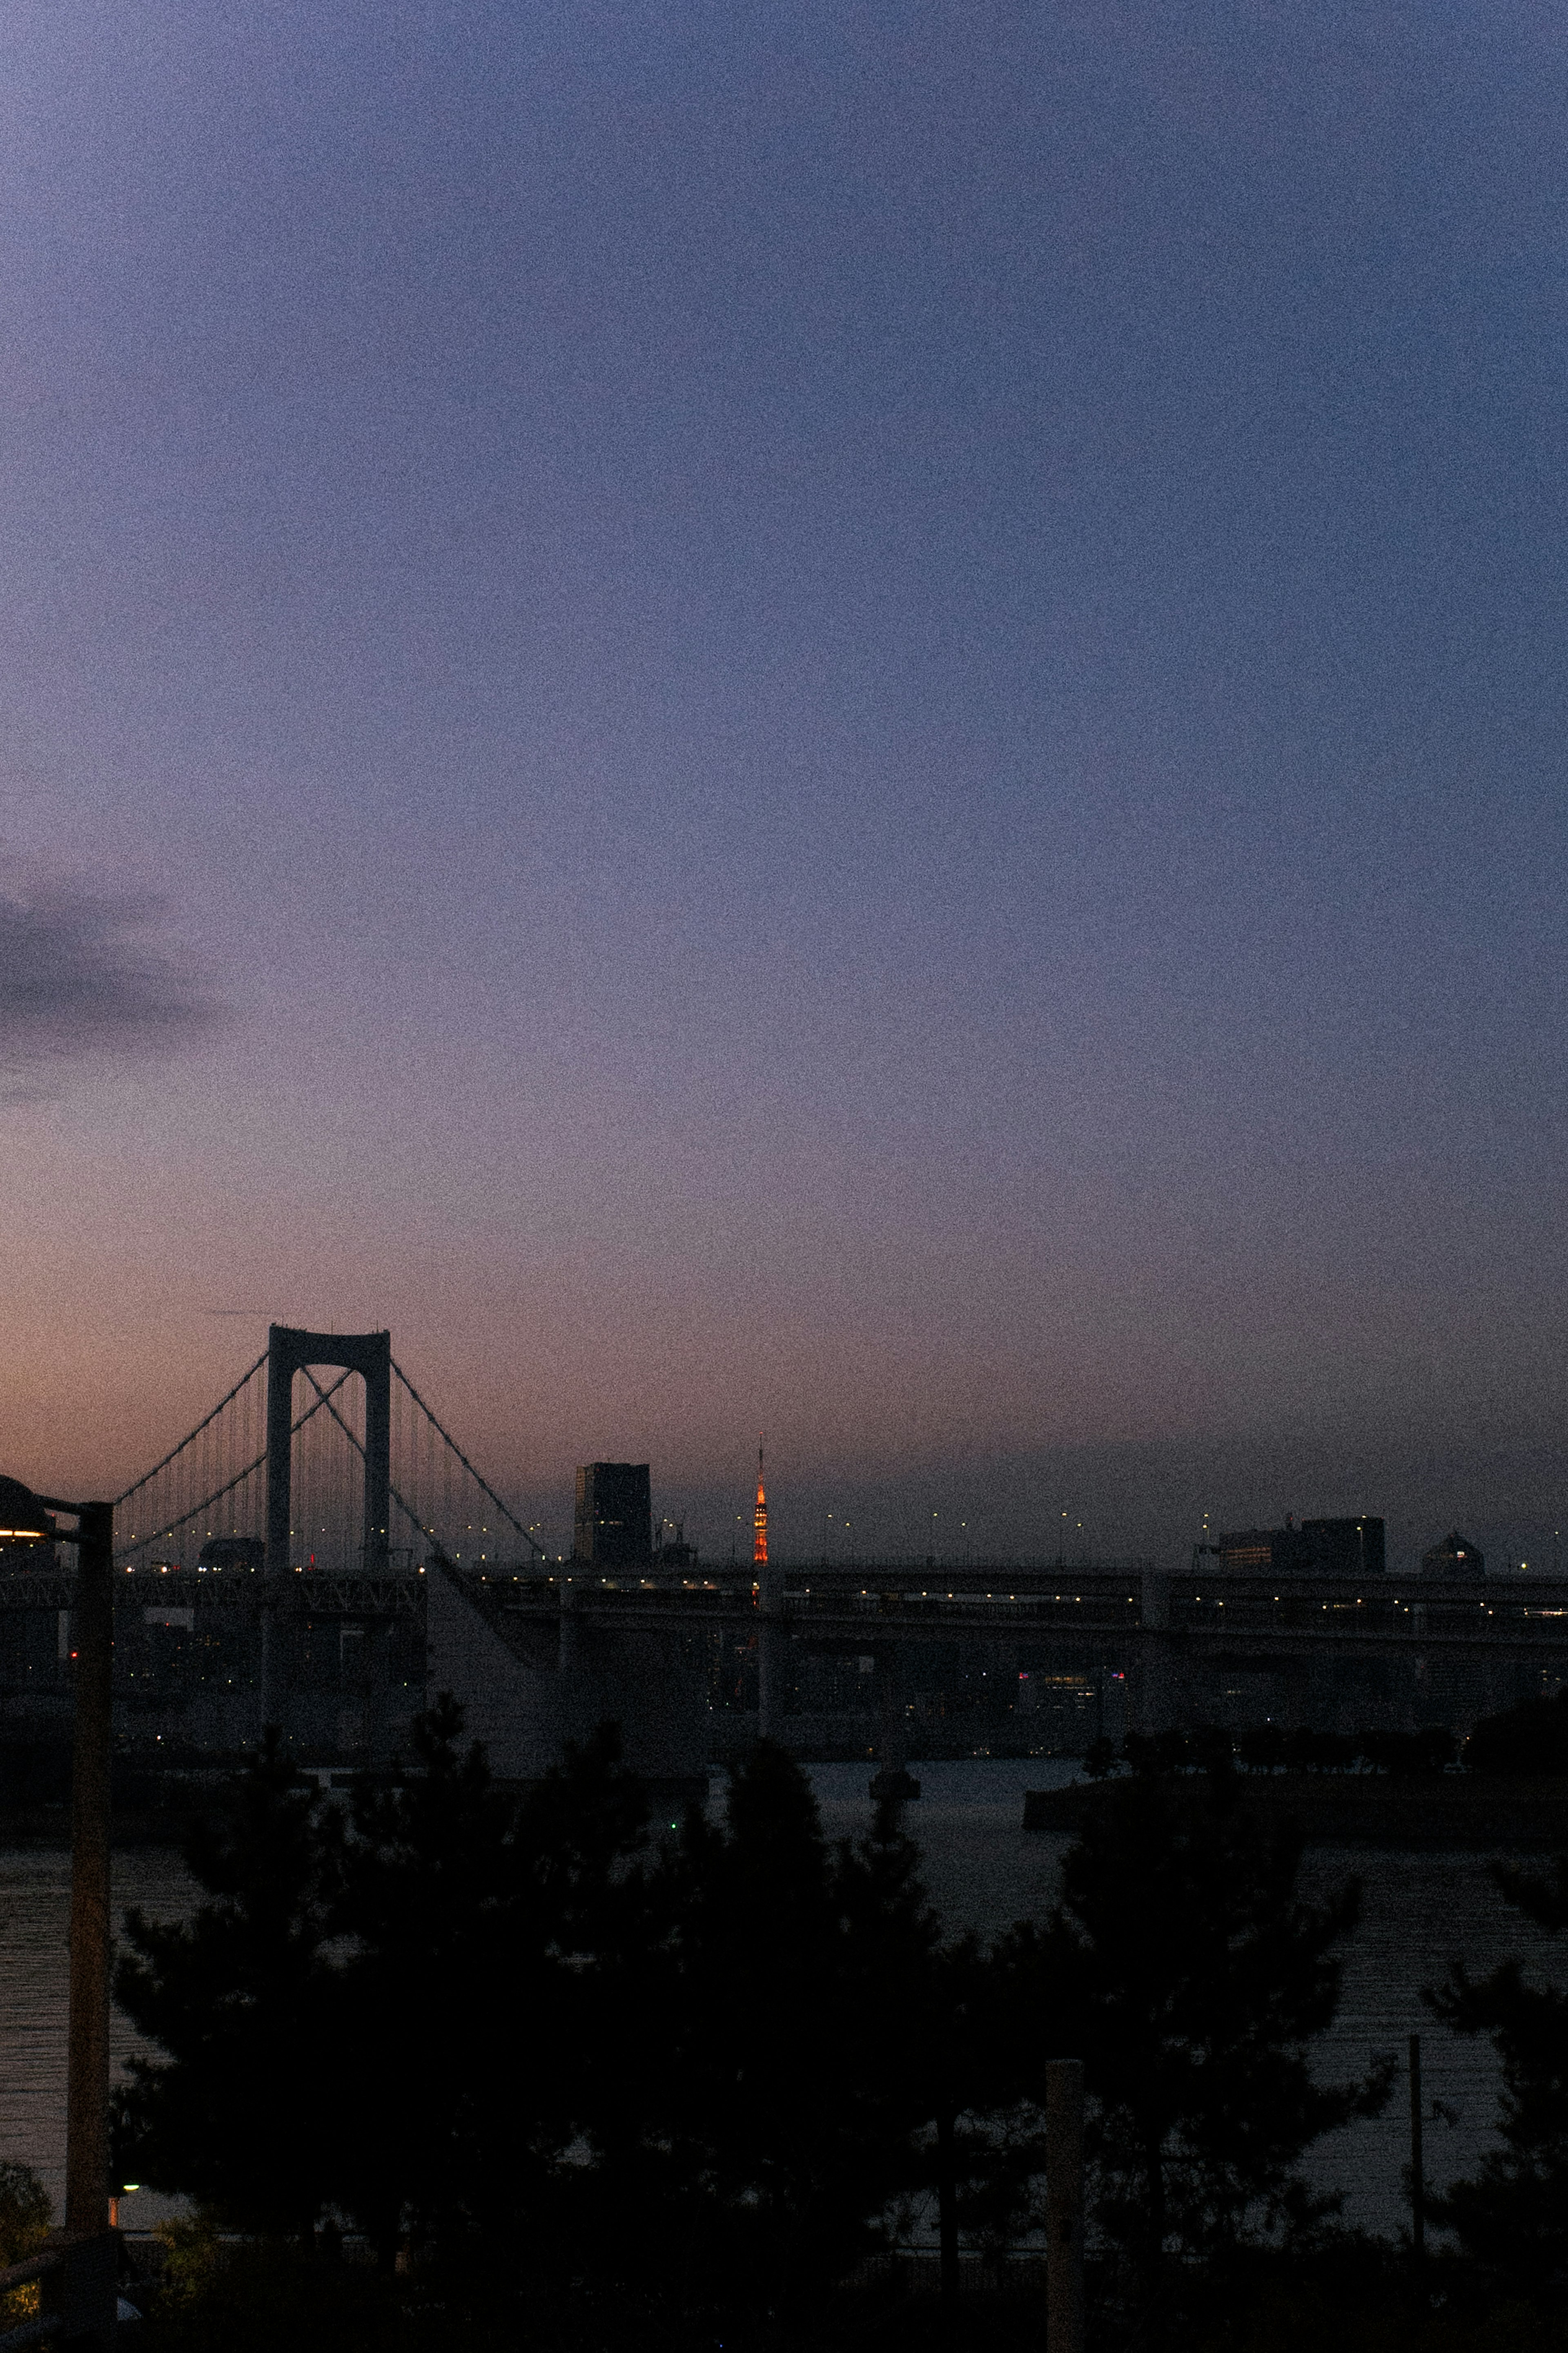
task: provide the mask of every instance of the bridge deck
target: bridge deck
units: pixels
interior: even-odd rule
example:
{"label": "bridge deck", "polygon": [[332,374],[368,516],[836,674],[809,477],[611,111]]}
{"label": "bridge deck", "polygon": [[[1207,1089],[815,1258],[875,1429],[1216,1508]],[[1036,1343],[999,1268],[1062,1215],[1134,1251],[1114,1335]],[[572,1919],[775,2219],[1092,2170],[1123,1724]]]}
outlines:
{"label": "bridge deck", "polygon": [[[1317,1577],[1192,1577],[1136,1564],[1095,1567],[1026,1563],[1000,1568],[879,1563],[853,1568],[787,1566],[769,1571],[766,1590],[754,1587],[749,1568],[593,1577],[586,1574],[462,1571],[463,1581],[480,1585],[489,1609],[537,1621],[576,1612],[599,1623],[626,1626],[659,1621],[750,1630],[771,1622],[803,1645],[1034,1633],[1112,1644],[1149,1642],[1239,1651],[1316,1649],[1327,1643],[1378,1648],[1552,1649],[1568,1647],[1568,1577],[1385,1578],[1375,1583]],[[267,1608],[319,1617],[382,1618],[421,1611],[427,1569],[420,1564],[405,1571],[346,1574],[308,1569],[277,1581],[248,1570],[140,1567],[117,1578],[117,1608],[255,1611]],[[71,1609],[75,1577],[53,1566],[0,1572],[0,1610]]]}

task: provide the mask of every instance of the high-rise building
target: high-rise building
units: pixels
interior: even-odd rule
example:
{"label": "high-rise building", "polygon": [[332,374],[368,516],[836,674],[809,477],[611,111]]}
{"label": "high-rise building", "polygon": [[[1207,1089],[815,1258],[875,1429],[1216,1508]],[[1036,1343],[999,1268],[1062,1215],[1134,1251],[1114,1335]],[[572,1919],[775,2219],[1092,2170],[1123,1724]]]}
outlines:
{"label": "high-rise building", "polygon": [[230,1569],[260,1575],[265,1567],[265,1543],[259,1538],[207,1535],[200,1546],[199,1566],[213,1570]]}
{"label": "high-rise building", "polygon": [[647,1567],[652,1560],[652,1524],[649,1465],[599,1461],[577,1468],[573,1555],[574,1562],[606,1567]]}
{"label": "high-rise building", "polygon": [[1314,1574],[1358,1578],[1382,1577],[1385,1568],[1384,1523],[1381,1517],[1364,1514],[1355,1517],[1296,1520],[1289,1514],[1284,1528],[1255,1528],[1219,1534],[1202,1550],[1217,1555],[1220,1568],[1236,1573],[1266,1575]]}
{"label": "high-rise building", "polygon": [[1486,1562],[1482,1550],[1455,1529],[1422,1556],[1422,1571],[1427,1575],[1459,1577],[1485,1575]]}

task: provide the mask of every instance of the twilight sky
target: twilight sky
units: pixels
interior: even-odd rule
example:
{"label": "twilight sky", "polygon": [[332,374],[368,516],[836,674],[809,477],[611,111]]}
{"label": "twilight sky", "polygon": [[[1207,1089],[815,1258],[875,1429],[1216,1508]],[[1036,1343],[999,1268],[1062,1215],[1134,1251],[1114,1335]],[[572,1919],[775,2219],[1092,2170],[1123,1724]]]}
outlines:
{"label": "twilight sky", "polygon": [[267,1318],[393,1330],[395,1352],[531,1517],[564,1518],[575,1460],[647,1456],[664,1504],[725,1546],[762,1426],[785,1549],[819,1545],[827,1511],[922,1547],[933,1509],[982,1550],[1053,1541],[1063,1510],[1092,1547],[1177,1553],[1198,1522],[1382,1508],[1398,1561],[1449,1525],[1538,1557],[1567,1498],[1563,1202],[1568,696],[1568,35],[1547,5],[1019,0],[7,0],[0,30],[0,1408],[5,1468],[46,1484],[110,1491],[150,1462],[260,1350]]}

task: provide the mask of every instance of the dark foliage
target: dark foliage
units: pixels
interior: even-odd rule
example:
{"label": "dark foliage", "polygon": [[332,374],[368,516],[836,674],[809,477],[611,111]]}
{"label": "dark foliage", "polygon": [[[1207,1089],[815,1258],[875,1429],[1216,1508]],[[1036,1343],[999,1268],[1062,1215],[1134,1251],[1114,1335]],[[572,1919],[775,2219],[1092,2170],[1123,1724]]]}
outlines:
{"label": "dark foliage", "polygon": [[888,2201],[922,2178],[917,2135],[933,2109],[931,2084],[937,1928],[917,1876],[915,1852],[886,1809],[870,1837],[829,1846],[805,1778],[783,1753],[763,1743],[733,1777],[722,1827],[693,1811],[650,1872],[643,1890],[650,1934],[627,1991],[637,2043],[623,2053],[626,2097],[603,2103],[591,2126],[605,2208],[622,2218],[608,2260],[710,2315],[786,2314],[806,2307],[878,2240],[877,2221]]}
{"label": "dark foliage", "polygon": [[[1502,2062],[1503,2084],[1498,2130],[1503,2147],[1487,2157],[1476,2177],[1454,2184],[1446,2197],[1432,2202],[1436,2218],[1454,2228],[1468,2253],[1523,2291],[1538,2293],[1568,2276],[1568,1989],[1527,1975],[1519,1961],[1511,1958],[1480,1979],[1456,1967],[1445,1987],[1425,1992],[1429,2005],[1460,2034],[1488,2036]],[[1558,1858],[1549,1873],[1538,1875],[1508,1864],[1493,1866],[1493,1878],[1508,1903],[1553,1935],[1568,1926],[1568,1858]]]}
{"label": "dark foliage", "polygon": [[1568,1692],[1561,1692],[1552,1698],[1530,1700],[1497,1715],[1479,1720],[1465,1744],[1464,1761],[1468,1769],[1480,1775],[1568,1776]]}
{"label": "dark foliage", "polygon": [[1230,1770],[1235,1748],[1231,1733],[1213,1725],[1201,1725],[1152,1735],[1129,1734],[1123,1744],[1123,1757],[1134,1773],[1148,1778],[1189,1772],[1219,1773]]}
{"label": "dark foliage", "polygon": [[500,2229],[507,2242],[552,2231],[555,2177],[608,2078],[604,2031],[585,2031],[599,1978],[615,1966],[637,1898],[645,1807],[606,1735],[575,1754],[522,1806],[496,1791],[479,1747],[459,1752],[460,1713],[445,1701],[416,1725],[416,1770],[393,1788],[359,1794],[349,1815],[321,1804],[271,1746],[239,1785],[226,1818],[196,1832],[187,1857],[209,1897],[188,1925],[162,1926],[132,1913],[117,1989],[121,2006],[168,2058],[137,2062],[118,2117],[121,2169],[155,2187],[184,2190],[218,2219],[250,2231],[308,2234],[322,2211],[334,2211],[369,2236],[388,2266],[404,2237],[457,2260]]}
{"label": "dark foliage", "polygon": [[395,1788],[361,1794],[347,1822],[330,1817],[325,1826],[331,1926],[344,1944],[339,1995],[350,2025],[340,2064],[353,2129],[342,2147],[333,2202],[370,2234],[387,2263],[403,2237],[465,2265],[485,2246],[560,2250],[563,2156],[620,2090],[614,2060],[626,2011],[626,1962],[640,1939],[646,1805],[607,1732],[584,1746],[521,1805],[494,1788],[480,1748],[459,1749],[460,1713],[447,1699],[415,1725],[415,1772]]}
{"label": "dark foliage", "polygon": [[247,2232],[304,2240],[323,2213],[365,2233],[387,2271],[401,2250],[416,2264],[422,2295],[489,2313],[496,2327],[522,2298],[568,2342],[585,2306],[609,2299],[635,2334],[804,2310],[874,2244],[883,2208],[927,2176],[922,2133],[939,2097],[935,2071],[948,1987],[912,1848],[887,1811],[869,1837],[829,1846],[803,1773],[765,1745],[735,1774],[722,1827],[696,1812],[661,1848],[647,1843],[644,1803],[606,1732],[521,1803],[496,1790],[479,1748],[462,1749],[458,1712],[444,1702],[418,1724],[414,1772],[342,1810],[322,1805],[269,1746],[220,1824],[199,1834],[189,1859],[209,1898],[184,1926],[129,1917],[121,2002],[166,2056],[137,2064],[119,2117],[122,2168]]}
{"label": "dark foliage", "polygon": [[320,2262],[295,2239],[221,2242],[209,2221],[178,2224],[167,2233],[167,2258],[159,2292],[149,2303],[146,2329],[135,2337],[149,2353],[441,2353],[458,2338],[421,2326],[388,2282],[365,2268]]}
{"label": "dark foliage", "polygon": [[170,2055],[171,2064],[134,2058],[116,2116],[119,2177],[185,2192],[224,2221],[275,2235],[307,2232],[337,2186],[335,2149],[342,2117],[337,2081],[342,2022],[314,1799],[270,1737],[258,1763],[237,1782],[227,1813],[194,1830],[186,1859],[209,1898],[188,1924],[157,1924],[133,1909],[125,1918],[128,1955],[117,1970],[116,1999],[141,2032]]}
{"label": "dark foliage", "polygon": [[1447,2256],[1435,2257],[1419,2281],[1413,2277],[1407,2258],[1386,2242],[1350,2233],[1340,2233],[1303,2253],[1245,2256],[1185,2297],[1179,2336],[1184,2353],[1568,2353],[1568,2319],[1531,2306],[1510,2289],[1501,2297],[1477,2293],[1476,2278]]}
{"label": "dark foliage", "polygon": [[[51,2202],[44,2184],[29,2167],[12,2161],[0,2161],[0,2269],[33,2254],[47,2237],[51,2222]],[[38,2307],[37,2285],[29,2283],[0,2295],[0,2329],[9,2328],[30,2318]]]}
{"label": "dark foliage", "polygon": [[1300,1839],[1236,1803],[1228,1781],[1177,1793],[1157,1780],[1133,1779],[1119,1788],[1065,1860],[1062,1904],[1044,1929],[1016,1928],[997,1956],[1016,1986],[1019,2011],[1038,2021],[1031,2056],[1037,2064],[1047,2037],[1085,2060],[1100,2230],[1124,2261],[1123,2290],[1150,2310],[1163,2295],[1168,2258],[1211,2262],[1248,2241],[1299,2238],[1322,2221],[1328,2202],[1310,2198],[1296,2168],[1308,2146],[1353,2115],[1375,2112],[1388,2097],[1388,2074],[1329,2088],[1311,2081],[1306,2046],[1333,2018],[1341,1975],[1333,1950],[1355,1925],[1359,1893],[1352,1883],[1325,1905],[1306,1905],[1296,1893]]}
{"label": "dark foliage", "polygon": [[1458,1760],[1460,1746],[1453,1732],[1445,1726],[1426,1726],[1414,1733],[1375,1732],[1361,1736],[1362,1755],[1371,1768],[1396,1778],[1439,1773]]}
{"label": "dark foliage", "polygon": [[[1152,1769],[1118,1783],[1066,1862],[1058,1910],[992,1948],[942,1940],[895,1810],[859,1840],[827,1841],[804,1774],[766,1745],[734,1773],[721,1820],[698,1810],[657,1840],[606,1732],[522,1800],[498,1789],[448,1703],[421,1721],[410,1773],[343,1806],[320,1800],[271,1748],[191,1852],[208,1900],[183,1928],[132,1918],[121,1997],[165,2056],[137,2069],[121,2114],[128,2168],[253,2235],[249,2248],[191,2239],[152,2340],[181,2349],[267,2342],[540,2348],[542,2353],[785,2353],[937,2341],[935,2304],[888,2284],[847,2286],[901,2209],[945,2179],[968,2247],[999,2251],[1039,2232],[1046,2064],[1076,2054],[1087,2064],[1102,2343],[1304,2344],[1334,2304],[1321,2266],[1351,2259],[1299,2167],[1314,2138],[1385,2096],[1386,2078],[1323,2088],[1310,2078],[1306,2045],[1332,2018],[1356,1890],[1312,1905],[1298,1894],[1299,1839],[1258,1820],[1216,1739],[1207,1775]],[[1568,1867],[1554,1880],[1510,1880],[1513,1899],[1552,1926],[1568,1916]],[[1380,2274],[1359,2341],[1403,2345],[1399,2297]],[[323,2263],[322,2217],[362,2233],[382,2270]],[[1520,2141],[1520,2169],[1560,2198],[1554,2143]],[[998,2343],[1029,2333],[1000,2280],[986,2308]]]}

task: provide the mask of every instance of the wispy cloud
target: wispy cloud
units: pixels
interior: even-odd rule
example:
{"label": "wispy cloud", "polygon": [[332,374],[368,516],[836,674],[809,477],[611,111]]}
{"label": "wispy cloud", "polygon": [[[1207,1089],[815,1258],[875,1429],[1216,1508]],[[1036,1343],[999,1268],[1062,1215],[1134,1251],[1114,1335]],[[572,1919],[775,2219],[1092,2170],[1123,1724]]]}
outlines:
{"label": "wispy cloud", "polygon": [[162,908],[146,898],[111,897],[57,884],[25,892],[0,888],[0,1072],[16,1083],[6,1089],[9,1100],[34,1096],[54,1067],[71,1061],[174,1051],[197,1041],[226,1020],[226,1011],[157,941]]}

